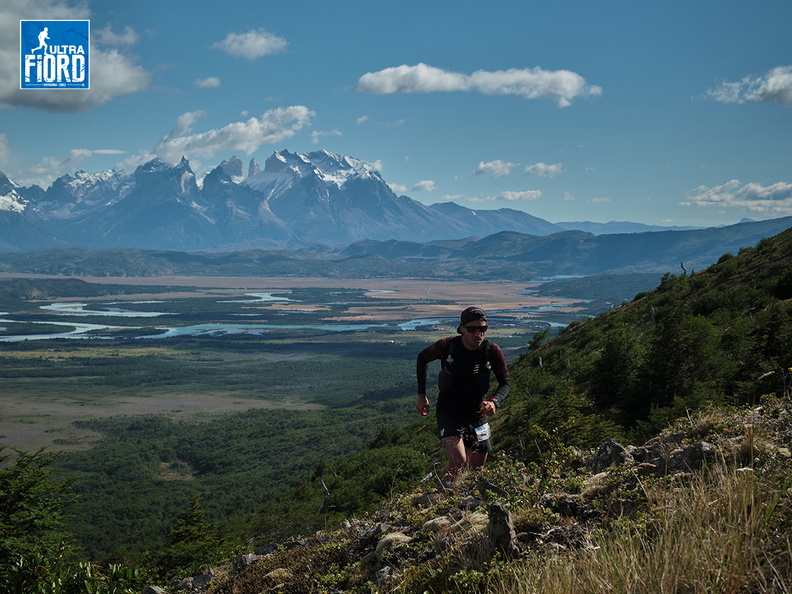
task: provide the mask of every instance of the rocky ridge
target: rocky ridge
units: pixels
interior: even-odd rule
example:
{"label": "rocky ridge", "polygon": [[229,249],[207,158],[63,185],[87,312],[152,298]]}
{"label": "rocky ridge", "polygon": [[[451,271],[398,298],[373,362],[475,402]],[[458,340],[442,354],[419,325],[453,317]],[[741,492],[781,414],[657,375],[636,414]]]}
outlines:
{"label": "rocky ridge", "polygon": [[[594,452],[565,451],[552,453],[542,465],[526,465],[501,455],[482,474],[470,475],[449,488],[431,474],[411,492],[397,495],[372,516],[344,521],[342,527],[281,543],[270,543],[200,575],[174,581],[166,587],[148,587],[144,594],[171,592],[212,593],[311,592],[485,591],[481,584],[490,584],[494,576],[507,584],[509,571],[520,573],[519,566],[543,559],[581,559],[597,553],[612,526],[640,527],[680,512],[681,505],[661,506],[656,493],[692,493],[698,484],[709,484],[724,496],[716,478],[722,474],[737,482],[748,480],[757,488],[755,507],[766,519],[765,547],[779,537],[778,527],[790,521],[789,482],[780,487],[767,478],[789,473],[792,463],[792,405],[787,398],[739,411],[708,409],[682,420],[642,446],[624,446],[611,439]],[[778,492],[772,507],[764,507],[759,494]],[[789,557],[784,570],[775,579],[789,578]]]}

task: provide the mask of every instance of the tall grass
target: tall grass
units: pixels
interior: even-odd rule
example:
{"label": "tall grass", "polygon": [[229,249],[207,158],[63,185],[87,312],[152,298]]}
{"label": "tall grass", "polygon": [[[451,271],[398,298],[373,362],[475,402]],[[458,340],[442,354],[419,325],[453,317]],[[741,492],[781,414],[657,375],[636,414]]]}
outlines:
{"label": "tall grass", "polygon": [[651,507],[649,515],[640,521],[623,521],[613,529],[592,534],[588,546],[578,551],[537,555],[519,563],[505,565],[490,574],[489,592],[566,594],[605,593],[655,594],[708,593],[792,593],[792,577],[790,535],[777,532],[772,520],[779,499],[785,496],[789,481],[771,488],[751,469],[735,469],[719,463],[701,475],[685,477],[685,483],[658,481],[643,485]]}

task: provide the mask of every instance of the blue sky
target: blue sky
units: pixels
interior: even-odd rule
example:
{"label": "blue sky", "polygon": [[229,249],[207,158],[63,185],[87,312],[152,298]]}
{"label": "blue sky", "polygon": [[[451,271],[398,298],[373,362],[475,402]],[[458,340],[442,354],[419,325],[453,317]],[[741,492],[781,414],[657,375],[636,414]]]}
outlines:
{"label": "blue sky", "polygon": [[[554,222],[628,220],[650,224],[707,226],[792,215],[792,4],[788,0],[616,1],[571,0],[506,2],[404,0],[400,2],[306,0],[302,2],[138,0],[134,2],[42,0],[4,0],[0,16],[0,169],[20,185],[47,184],[64,173],[122,168],[128,171],[156,156],[175,164],[184,154],[199,177],[231,155],[263,162],[276,150],[307,152],[323,149],[374,163],[396,191],[428,204],[449,200],[474,209],[516,208]],[[20,19],[91,19],[91,90],[19,90],[19,23]]]}

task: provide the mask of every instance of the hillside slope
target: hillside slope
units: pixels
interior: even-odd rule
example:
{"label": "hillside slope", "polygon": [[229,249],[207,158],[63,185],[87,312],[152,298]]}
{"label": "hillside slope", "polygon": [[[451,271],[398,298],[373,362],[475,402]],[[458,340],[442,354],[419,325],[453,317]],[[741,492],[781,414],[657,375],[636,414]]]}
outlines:
{"label": "hillside slope", "polygon": [[[341,460],[317,466],[296,489],[265,504],[254,516],[237,521],[236,545],[248,552],[225,564],[217,564],[232,547],[213,546],[218,534],[195,508],[179,520],[166,541],[138,560],[148,576],[177,589],[214,593],[307,592],[546,592],[550,593],[609,592],[788,592],[792,590],[792,272],[792,229],[693,274],[667,275],[656,290],[638,295],[632,302],[571,327],[542,344],[543,335],[533,337],[530,353],[511,363],[513,392],[492,422],[496,451],[485,470],[447,488],[433,479],[443,462],[429,417],[396,431],[385,427],[367,449]],[[213,571],[196,576],[196,571],[214,565]]]}
{"label": "hillside slope", "polygon": [[[610,312],[571,327],[510,365],[514,392],[493,422],[497,452],[485,472],[469,476],[452,490],[436,487],[431,475],[411,489],[399,490],[405,479],[394,474],[414,448],[425,453],[428,470],[443,467],[437,448],[429,445],[430,421],[381,437],[356,459],[320,469],[292,495],[262,509],[249,524],[261,544],[286,522],[303,515],[303,535],[349,518],[338,531],[327,530],[243,557],[212,585],[212,592],[575,592],[741,591],[786,592],[792,587],[792,565],[788,537],[792,514],[789,486],[792,474],[792,373],[792,231],[787,231],[695,274],[665,277],[661,286]],[[369,472],[393,487],[383,506],[349,507],[353,492],[367,489]]]}
{"label": "hillside slope", "polygon": [[[573,323],[556,337],[511,365],[514,390],[518,394],[503,421],[506,435],[518,435],[529,444],[534,442],[525,435],[525,428],[537,425],[553,427],[560,438],[571,443],[591,445],[615,428],[638,439],[658,430],[673,419],[706,405],[743,405],[759,402],[764,394],[789,395],[792,360],[792,230],[788,230],[734,256],[725,254],[716,265],[691,275],[666,275],[657,290],[640,294],[632,301],[584,323]],[[516,439],[506,439],[513,448]]]}

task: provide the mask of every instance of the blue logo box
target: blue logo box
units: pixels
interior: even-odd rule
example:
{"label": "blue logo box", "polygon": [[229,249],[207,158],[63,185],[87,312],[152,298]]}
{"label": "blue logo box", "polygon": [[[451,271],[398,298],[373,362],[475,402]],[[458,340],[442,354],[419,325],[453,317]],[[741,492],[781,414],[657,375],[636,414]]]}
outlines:
{"label": "blue logo box", "polygon": [[90,89],[90,63],[89,56],[90,20],[20,20],[20,89]]}

